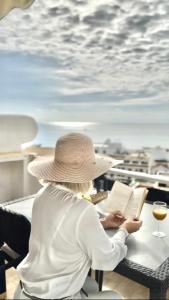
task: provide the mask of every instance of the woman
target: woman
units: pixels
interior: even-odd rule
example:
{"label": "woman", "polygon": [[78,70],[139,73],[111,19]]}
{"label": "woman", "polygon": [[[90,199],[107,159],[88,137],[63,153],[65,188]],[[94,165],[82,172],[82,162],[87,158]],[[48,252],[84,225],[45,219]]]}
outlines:
{"label": "woman", "polygon": [[[95,208],[93,204],[83,199],[80,193],[85,193],[90,190],[92,180],[104,173],[118,162],[112,159],[95,155],[93,144],[90,138],[85,135],[78,133],[72,133],[62,137],[57,141],[55,151],[55,157],[51,159],[39,159],[31,162],[28,169],[30,173],[39,179],[49,182],[40,191],[37,195],[34,203],[32,217],[32,227],[29,245],[29,252],[27,256],[17,268],[22,284],[18,288],[15,294],[15,298],[26,299],[32,298],[33,299],[73,299],[86,298],[88,293],[88,298],[104,298],[118,299],[121,297],[113,292],[106,292],[98,293],[91,285],[91,281],[89,277],[85,283],[89,269],[108,270],[113,270],[121,260],[125,257],[127,250],[125,243],[126,238],[128,234],[138,230],[141,225],[141,221],[128,220],[124,222],[123,216],[118,213],[112,213],[107,217],[100,220]],[[117,233],[110,239],[105,232],[103,228],[111,228],[119,226],[121,225]]]}

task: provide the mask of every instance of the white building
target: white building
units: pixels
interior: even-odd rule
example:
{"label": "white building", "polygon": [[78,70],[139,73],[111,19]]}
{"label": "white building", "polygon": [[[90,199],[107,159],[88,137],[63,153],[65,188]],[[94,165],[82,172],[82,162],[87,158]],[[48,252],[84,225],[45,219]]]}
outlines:
{"label": "white building", "polygon": [[165,149],[158,146],[159,147],[152,148],[150,152],[150,157],[149,172],[152,174],[160,174],[158,173],[163,172],[165,173],[169,172],[169,149]]}
{"label": "white building", "polygon": [[95,152],[101,154],[110,155],[110,156],[112,155],[125,153],[125,149],[123,145],[121,144],[123,143],[117,142],[112,142],[110,141],[112,140],[108,139],[103,143],[93,145],[95,146]]}
{"label": "white building", "polygon": [[[128,154],[121,155],[120,157],[115,156],[117,157],[115,158],[122,159],[123,161],[123,163],[115,167],[124,170],[137,172],[141,172],[148,173],[149,168],[149,164],[150,156],[146,153],[142,151],[140,152],[135,152]],[[129,183],[132,179],[130,176],[122,175],[113,175],[112,173],[108,173],[108,178],[114,180],[119,180],[123,182]]]}
{"label": "white building", "polygon": [[[142,150],[130,152],[126,150],[120,142],[113,142],[109,139],[103,144],[96,144],[95,149],[96,153],[112,156],[117,159],[123,160],[123,163],[115,167],[124,170],[136,172],[140,172],[152,174],[158,174],[161,172],[165,172],[165,173],[169,172],[169,149],[164,149],[160,147],[144,149]],[[119,180],[128,183],[133,179],[130,176],[124,175],[114,175],[109,171],[106,176],[108,180]]]}

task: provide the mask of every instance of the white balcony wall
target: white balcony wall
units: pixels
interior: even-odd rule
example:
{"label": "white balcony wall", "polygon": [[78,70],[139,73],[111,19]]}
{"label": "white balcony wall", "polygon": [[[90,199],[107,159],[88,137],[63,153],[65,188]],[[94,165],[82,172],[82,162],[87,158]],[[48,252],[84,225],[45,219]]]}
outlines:
{"label": "white balcony wall", "polygon": [[28,173],[27,168],[28,163],[33,159],[33,155],[28,155],[24,156],[2,157],[0,159],[0,203],[12,200],[18,198],[36,193],[39,190],[40,186],[36,178],[35,178]]}
{"label": "white balcony wall", "polygon": [[28,173],[27,168],[29,162],[34,159],[34,155],[26,154],[22,153],[22,144],[30,142],[35,138],[38,129],[36,121],[32,117],[23,115],[16,115],[0,114],[0,203],[4,202],[36,193],[39,189],[40,185],[36,179]]}
{"label": "white balcony wall", "polygon": [[26,155],[23,164],[23,195],[26,196],[37,193],[38,190],[42,187],[39,183],[37,179],[28,172],[27,169],[29,162],[30,162],[36,157],[33,155]]}
{"label": "white balcony wall", "polygon": [[32,118],[28,116],[18,115],[9,115],[3,114],[5,115],[0,115],[0,153],[12,152],[16,152],[21,151],[21,145],[28,142],[32,141],[35,137],[37,133],[37,125],[36,121]]}

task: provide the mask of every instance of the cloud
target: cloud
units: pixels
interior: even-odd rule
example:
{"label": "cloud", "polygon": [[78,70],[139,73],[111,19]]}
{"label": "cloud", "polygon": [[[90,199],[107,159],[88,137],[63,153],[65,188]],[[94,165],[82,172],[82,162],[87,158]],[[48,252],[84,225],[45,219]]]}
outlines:
{"label": "cloud", "polygon": [[[168,85],[169,39],[169,4],[166,0],[142,1],[137,0],[133,1],[127,0],[119,1],[113,0],[95,0],[91,1],[83,0],[67,0],[61,1],[47,0],[38,0],[26,11],[14,10],[0,22],[0,52],[26,53],[38,57],[43,61],[44,74],[41,74],[60,84],[50,87],[53,94],[56,88],[58,95],[65,97],[79,97],[85,95],[90,99],[99,95],[101,100],[105,94],[106,105],[132,106],[136,105],[143,106],[165,104],[169,99]],[[33,76],[40,75],[31,65]],[[132,93],[137,93],[140,97],[133,98]],[[123,100],[118,97],[119,93],[124,95]],[[77,99],[76,103],[83,103]],[[117,94],[117,103],[114,99]],[[143,93],[147,96],[142,97]]]}
{"label": "cloud", "polygon": [[70,0],[68,1],[74,5],[75,5],[84,6],[82,5],[86,6],[86,3],[89,1],[87,0]]}
{"label": "cloud", "polygon": [[50,8],[49,7],[47,17],[55,17],[64,15],[68,15],[70,13],[70,9],[68,7],[60,6],[62,7],[55,6]]}
{"label": "cloud", "polygon": [[100,5],[92,15],[88,15],[83,18],[83,22],[91,27],[91,29],[94,29],[95,27],[99,28],[98,27],[110,26],[110,24],[113,19],[116,16],[113,10],[109,8],[111,7],[110,6],[102,5],[101,7]]}

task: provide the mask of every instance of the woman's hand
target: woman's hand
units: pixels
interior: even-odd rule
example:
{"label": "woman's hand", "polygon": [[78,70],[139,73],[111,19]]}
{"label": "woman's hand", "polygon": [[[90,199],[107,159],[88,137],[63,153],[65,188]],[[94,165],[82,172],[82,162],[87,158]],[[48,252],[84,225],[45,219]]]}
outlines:
{"label": "woman's hand", "polygon": [[142,221],[138,219],[135,218],[135,219],[130,218],[126,220],[121,226],[121,228],[123,228],[127,230],[129,234],[132,233],[133,233],[139,230],[142,225]]}
{"label": "woman's hand", "polygon": [[109,214],[109,215],[105,217],[100,219],[101,224],[103,225],[104,229],[113,229],[117,228],[121,225],[123,224],[126,219],[125,218],[120,211],[115,211]]}

